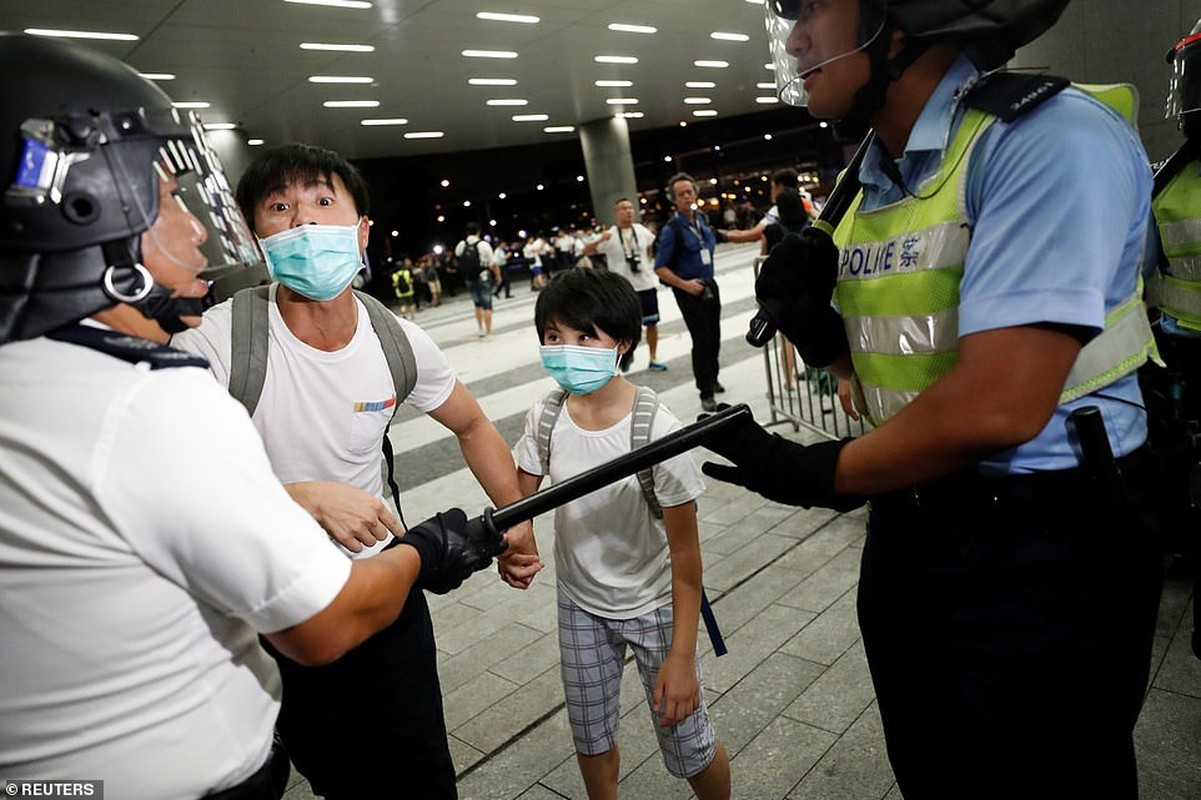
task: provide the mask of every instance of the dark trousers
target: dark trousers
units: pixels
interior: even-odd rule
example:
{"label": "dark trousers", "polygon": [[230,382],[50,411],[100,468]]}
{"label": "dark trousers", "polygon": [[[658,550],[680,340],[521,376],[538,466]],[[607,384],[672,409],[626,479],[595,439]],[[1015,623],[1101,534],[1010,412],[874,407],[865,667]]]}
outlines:
{"label": "dark trousers", "polygon": [[277,659],[283,681],[283,704],[276,727],[297,770],[309,780],[315,793],[331,800],[374,798],[419,798],[423,800],[452,800],[457,797],[454,767],[449,750],[437,669],[432,622],[423,592],[413,589],[397,621],[333,663],[322,667],[302,667],[268,648]]}
{"label": "dark trousers", "polygon": [[1143,487],[1137,466],[1126,460],[1130,502],[1109,497],[1074,470],[1053,479],[948,479],[914,492],[900,492],[873,499],[859,585],[859,620],[893,769],[905,800],[1099,797],[1128,800],[1138,796],[1132,733],[1146,687],[1162,577],[1162,550]]}
{"label": "dark trousers", "polygon": [[721,305],[718,287],[714,279],[706,279],[707,295],[694,296],[676,287],[672,290],[692,341],[691,359],[695,382],[701,397],[712,398],[718,381],[719,364]]}

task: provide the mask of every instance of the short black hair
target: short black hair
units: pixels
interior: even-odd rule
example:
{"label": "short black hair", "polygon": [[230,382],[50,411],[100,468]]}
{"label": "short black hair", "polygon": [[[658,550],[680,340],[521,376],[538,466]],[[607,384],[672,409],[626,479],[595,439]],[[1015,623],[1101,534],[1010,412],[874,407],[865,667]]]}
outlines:
{"label": "short black hair", "polygon": [[541,344],[547,323],[555,321],[577,330],[595,335],[601,331],[619,342],[629,343],[629,348],[618,363],[624,370],[631,363],[634,351],[641,339],[642,313],[639,297],[628,280],[614,272],[583,267],[564,270],[554,276],[540,292],[535,307],[535,326]]}
{"label": "short black hair", "polygon": [[798,185],[798,174],[796,169],[788,167],[780,169],[774,172],[771,176],[771,183],[790,189],[796,189]]}
{"label": "short black hair", "polygon": [[477,222],[472,221],[467,223],[465,228],[467,236],[474,235],[480,235],[481,231],[481,225]]}
{"label": "short black hair", "polygon": [[309,185],[323,181],[332,183],[332,175],[338,176],[353,199],[359,217],[366,215],[369,209],[369,194],[366,182],[357,169],[336,152],[322,147],[300,143],[288,143],[266,151],[249,166],[239,181],[236,190],[237,202],[250,227],[254,230],[254,208],[261,200],[291,184]]}

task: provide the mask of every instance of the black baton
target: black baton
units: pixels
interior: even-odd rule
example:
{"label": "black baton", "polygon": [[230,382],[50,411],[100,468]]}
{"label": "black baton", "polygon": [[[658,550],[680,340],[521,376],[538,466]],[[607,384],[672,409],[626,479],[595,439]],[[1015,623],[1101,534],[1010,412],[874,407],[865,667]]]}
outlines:
{"label": "black baton", "polygon": [[[480,519],[497,531],[503,531],[597,490],[706,443],[720,430],[739,421],[754,419],[747,404],[738,404],[693,423],[633,451],[552,486],[495,510],[487,509]],[[716,656],[720,657],[728,651],[708,599],[702,586],[701,615]]]}

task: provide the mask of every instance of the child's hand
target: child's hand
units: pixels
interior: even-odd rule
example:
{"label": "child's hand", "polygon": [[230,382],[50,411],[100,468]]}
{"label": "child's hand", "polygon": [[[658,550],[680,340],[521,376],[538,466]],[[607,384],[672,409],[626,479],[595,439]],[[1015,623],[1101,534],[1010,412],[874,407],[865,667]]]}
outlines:
{"label": "child's hand", "polygon": [[527,589],[535,576],[545,565],[540,560],[531,522],[524,522],[506,531],[505,537],[510,547],[497,559],[498,571],[503,581],[511,587],[523,590]]}
{"label": "child's hand", "polygon": [[653,704],[655,711],[661,714],[660,727],[672,727],[687,718],[700,704],[700,691],[695,669],[695,659],[682,657],[669,653],[658,674],[653,695]]}

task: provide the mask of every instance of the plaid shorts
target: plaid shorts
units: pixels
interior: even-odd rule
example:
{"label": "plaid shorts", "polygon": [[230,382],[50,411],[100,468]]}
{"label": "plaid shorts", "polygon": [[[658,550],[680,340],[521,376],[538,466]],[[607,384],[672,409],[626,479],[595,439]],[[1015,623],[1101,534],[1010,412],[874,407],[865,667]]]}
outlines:
{"label": "plaid shorts", "polygon": [[[638,667],[662,756],[667,770],[675,777],[686,778],[697,774],[709,765],[716,752],[716,737],[707,712],[702,682],[700,705],[689,717],[671,728],[658,727],[661,716],[653,708],[653,693],[658,671],[669,651],[672,631],[672,607],[668,605],[644,615],[626,620],[610,620],[593,615],[579,607],[559,589],[557,593],[561,670],[569,719],[577,752],[584,755],[598,755],[615,747],[619,720],[621,682],[627,645],[631,648]],[[700,683],[700,658],[695,669]]]}

